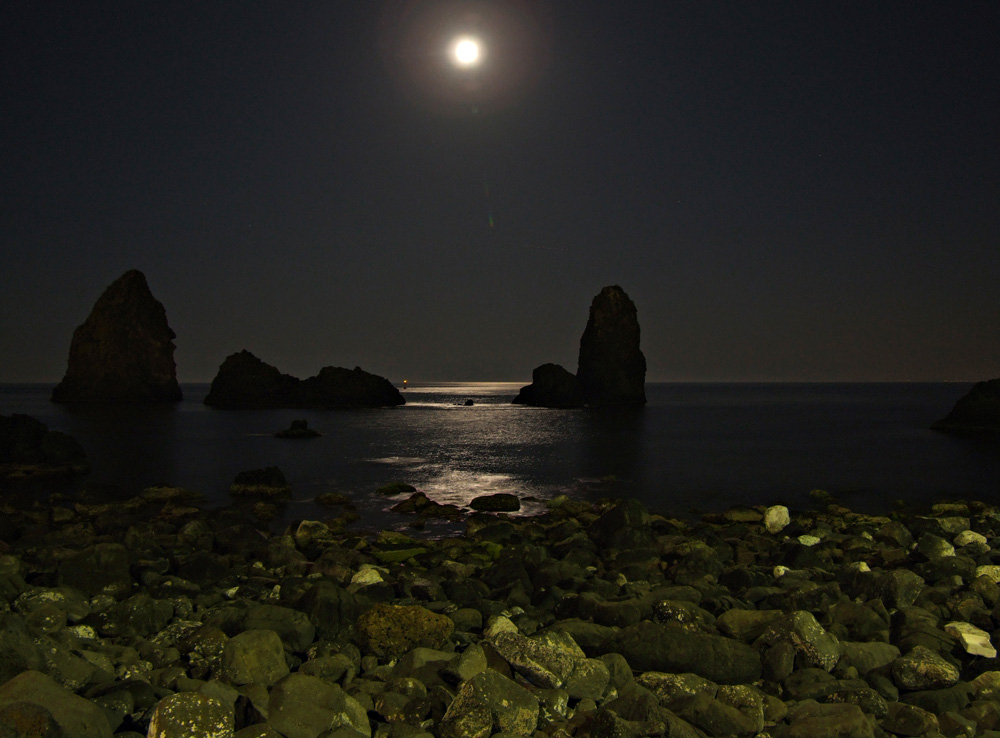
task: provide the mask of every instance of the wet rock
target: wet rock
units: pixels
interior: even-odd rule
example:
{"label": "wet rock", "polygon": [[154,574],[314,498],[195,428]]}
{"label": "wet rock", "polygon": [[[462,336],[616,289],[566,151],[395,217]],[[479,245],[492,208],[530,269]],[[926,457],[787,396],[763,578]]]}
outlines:
{"label": "wet rock", "polygon": [[762,651],[784,641],[792,646],[796,654],[796,659],[806,666],[822,668],[831,671],[841,657],[841,649],[839,641],[823,629],[810,612],[800,611],[784,615],[769,626],[759,638],[756,645]]}
{"label": "wet rock", "polygon": [[440,738],[487,738],[499,731],[504,731],[517,735],[533,735],[538,722],[539,710],[538,699],[522,687],[491,669],[487,669],[464,683],[442,719],[439,728]]}
{"label": "wet rock", "polygon": [[284,475],[278,467],[271,466],[260,469],[256,469],[239,472],[230,487],[230,492],[235,495],[242,496],[259,496],[271,498],[290,495],[290,487]]}
{"label": "wet rock", "polygon": [[894,681],[900,688],[911,690],[938,689],[948,687],[956,683],[960,676],[959,669],[936,652],[924,646],[916,646],[905,655],[892,662],[891,670]]}
{"label": "wet rock", "polygon": [[271,690],[268,702],[268,725],[285,738],[316,738],[329,730],[348,728],[364,736],[371,736],[371,728],[364,707],[338,685],[329,683],[313,676],[294,673],[277,682]]}
{"label": "wet rock", "polygon": [[362,648],[380,656],[398,656],[417,646],[438,648],[446,644],[455,626],[449,618],[417,605],[391,605],[379,603],[357,618],[356,636]]}
{"label": "wet rock", "polygon": [[182,394],[176,378],[173,340],[176,336],[169,326],[163,305],[154,298],[142,273],[132,269],[113,282],[99,298],[85,322],[74,331],[70,348],[66,374],[53,391],[52,400],[56,402],[175,402],[181,400]]}
{"label": "wet rock", "polygon": [[103,594],[107,594],[115,598],[124,596],[132,590],[133,582],[130,570],[131,558],[128,551],[123,545],[116,543],[98,543],[81,551],[61,564],[58,571],[58,580],[60,584],[76,588],[91,596]]}
{"label": "wet rock", "polygon": [[37,671],[32,670],[23,672],[0,686],[0,710],[17,703],[27,703],[39,706],[46,710],[60,727],[65,735],[75,738],[111,738],[112,732],[104,712],[99,706],[67,690],[58,684],[50,677]]}
{"label": "wet rock", "polygon": [[147,734],[156,738],[187,738],[195,734],[201,738],[231,738],[234,731],[234,713],[232,707],[224,704],[219,700],[205,695],[192,692],[172,694],[158,702],[153,712]]}
{"label": "wet rock", "polygon": [[269,686],[289,673],[289,668],[285,660],[283,644],[278,634],[270,630],[245,630],[226,641],[221,660],[222,676],[229,683],[239,685],[255,683]]}
{"label": "wet rock", "polygon": [[623,628],[604,643],[601,648],[604,653],[614,652],[622,654],[633,668],[642,671],[694,673],[721,684],[751,683],[760,678],[762,671],[761,658],[757,651],[735,640],[701,633],[692,633],[675,624],[660,625],[649,622],[642,622],[636,625]]}
{"label": "wet rock", "polygon": [[774,732],[775,738],[849,738],[872,738],[875,734],[875,722],[872,716],[866,715],[857,705],[833,703],[824,704],[808,701],[803,703],[788,714],[788,725],[779,726]]}
{"label": "wet rock", "polygon": [[474,510],[480,511],[499,512],[511,512],[520,510],[520,499],[515,495],[507,493],[493,493],[495,494],[484,495],[473,498],[470,503],[470,507]]}

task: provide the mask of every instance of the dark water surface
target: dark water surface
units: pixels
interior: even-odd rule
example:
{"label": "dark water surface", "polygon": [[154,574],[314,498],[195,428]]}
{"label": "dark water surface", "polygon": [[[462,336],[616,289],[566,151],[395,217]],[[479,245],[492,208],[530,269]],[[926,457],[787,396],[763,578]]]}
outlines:
{"label": "dark water surface", "polygon": [[[636,411],[538,409],[509,405],[521,383],[464,383],[413,386],[404,393],[408,404],[399,408],[347,411],[221,411],[202,405],[208,385],[184,385],[184,401],[174,406],[69,406],[50,403],[51,385],[0,385],[0,414],[25,413],[76,437],[86,450],[93,470],[86,480],[136,491],[154,484],[178,485],[203,492],[213,504],[228,501],[228,487],[237,471],[271,465],[280,466],[292,485],[293,497],[284,518],[330,517],[310,501],[319,493],[331,491],[351,495],[366,525],[404,524],[406,518],[385,511],[394,502],[373,494],[376,487],[391,481],[406,481],[440,502],[466,503],[479,494],[502,491],[545,498],[561,493],[592,499],[608,496],[635,496],[655,511],[680,515],[724,509],[733,504],[784,504],[810,508],[809,490],[826,489],[854,510],[887,512],[898,498],[918,507],[940,499],[961,498],[1000,502],[1000,439],[972,440],[931,432],[928,426],[946,413],[970,385],[952,384],[648,384],[649,405]],[[299,417],[324,435],[312,440],[286,441],[272,436]]]}

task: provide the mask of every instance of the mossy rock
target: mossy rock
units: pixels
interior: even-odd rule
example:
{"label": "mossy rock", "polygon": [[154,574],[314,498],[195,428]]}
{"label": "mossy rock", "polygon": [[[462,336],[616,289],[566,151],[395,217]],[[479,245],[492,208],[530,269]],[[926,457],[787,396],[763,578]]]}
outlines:
{"label": "mossy rock", "polygon": [[392,605],[378,603],[359,617],[356,622],[356,637],[363,650],[381,657],[397,657],[418,646],[437,649],[446,644],[454,629],[454,622],[445,615],[438,614],[418,605]]}
{"label": "mossy rock", "polygon": [[271,466],[261,469],[244,471],[237,474],[230,488],[232,494],[241,496],[278,497],[290,494],[290,488],[284,475],[278,467]]}

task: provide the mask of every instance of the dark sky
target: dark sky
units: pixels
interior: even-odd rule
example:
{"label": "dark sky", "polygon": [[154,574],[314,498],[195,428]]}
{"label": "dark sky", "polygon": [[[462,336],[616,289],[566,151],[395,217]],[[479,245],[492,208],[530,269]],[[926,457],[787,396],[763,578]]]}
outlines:
{"label": "dark sky", "polygon": [[[591,299],[607,284],[621,284],[637,305],[650,380],[977,380],[1000,376],[1000,3],[868,0],[758,2],[565,0],[416,1],[101,0],[62,2],[15,0],[0,7],[0,381],[56,381],[63,375],[71,334],[106,286],[131,267],[144,271],[175,332],[180,381],[208,381],[226,355],[245,348],[286,372],[307,377],[325,365],[356,366],[400,380],[529,380],[533,366],[552,360],[573,370]],[[479,34],[486,54],[481,67],[461,71],[448,63],[447,42],[460,31]]]}

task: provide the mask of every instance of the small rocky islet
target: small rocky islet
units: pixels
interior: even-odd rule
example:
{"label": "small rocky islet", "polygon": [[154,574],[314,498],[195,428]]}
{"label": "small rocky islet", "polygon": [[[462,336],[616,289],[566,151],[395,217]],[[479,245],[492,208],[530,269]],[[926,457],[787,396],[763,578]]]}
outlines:
{"label": "small rocky islet", "polygon": [[[1000,616],[1000,509],[981,502],[946,502],[920,513],[859,514],[817,495],[818,510],[789,512],[784,506],[742,507],[687,520],[650,513],[634,500],[583,501],[558,496],[536,516],[460,510],[463,532],[443,538],[426,538],[419,530],[355,532],[341,518],[297,521],[272,533],[242,505],[204,511],[193,492],[161,486],[124,500],[102,501],[89,492],[53,496],[46,504],[4,497],[0,519],[0,736],[129,737],[454,738],[500,736],[622,738],[642,736],[796,738],[911,736],[1000,736],[1000,670],[992,644]],[[421,517],[455,517],[455,512],[400,484],[388,501]]]}

